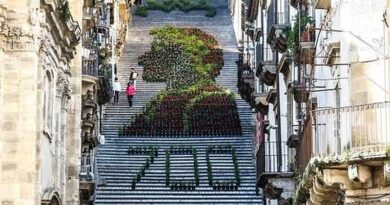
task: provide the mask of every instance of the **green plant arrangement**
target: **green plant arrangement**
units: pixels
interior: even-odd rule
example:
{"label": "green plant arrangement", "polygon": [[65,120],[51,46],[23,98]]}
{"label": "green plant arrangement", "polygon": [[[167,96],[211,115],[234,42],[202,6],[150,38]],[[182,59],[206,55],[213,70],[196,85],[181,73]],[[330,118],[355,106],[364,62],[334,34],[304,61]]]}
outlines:
{"label": "green plant arrangement", "polygon": [[[179,146],[171,146],[170,149],[166,150],[166,185],[170,187],[173,190],[195,190],[195,186],[199,186],[200,180],[198,164],[197,151],[195,148]],[[172,155],[191,155],[193,156],[194,164],[194,180],[173,180],[170,178],[171,174],[171,165],[170,156]]]}
{"label": "green plant arrangement", "polygon": [[143,79],[148,82],[165,82],[167,85],[167,89],[160,92],[148,102],[143,112],[135,117],[129,125],[124,125],[121,134],[125,136],[143,135],[162,136],[203,135],[236,135],[241,133],[241,127],[235,101],[235,95],[231,92],[215,84],[215,79],[219,74],[224,64],[223,53],[214,37],[199,29],[195,28],[179,28],[167,26],[166,27],[155,29],[150,32],[153,38],[151,50],[138,57],[138,63],[144,67]]}
{"label": "green plant arrangement", "polygon": [[147,17],[148,15],[148,11],[147,7],[139,6],[141,7],[137,7],[137,9],[135,11],[135,15],[141,16],[143,17]]}
{"label": "green plant arrangement", "polygon": [[134,190],[136,189],[136,184],[140,182],[143,176],[144,177],[146,174],[146,169],[147,171],[154,162],[154,160],[158,155],[158,148],[154,146],[143,146],[141,147],[129,147],[127,151],[128,154],[131,155],[145,155],[149,156],[138,172],[136,176],[132,178],[131,185],[131,189]]}
{"label": "green plant arrangement", "polygon": [[190,0],[165,0],[161,2],[157,2],[156,0],[147,0],[146,5],[137,7],[135,14],[139,16],[146,17],[148,16],[148,10],[160,10],[168,13],[176,9],[181,11],[184,12],[188,12],[194,10],[202,10],[206,11],[205,16],[208,17],[214,17],[216,14],[216,9],[213,7],[209,5],[207,0],[199,0],[198,2],[194,2]]}
{"label": "green plant arrangement", "polygon": [[[239,171],[238,162],[235,147],[234,149],[231,145],[227,145],[225,146],[211,146],[207,147],[206,151],[206,155],[207,173],[208,177],[209,185],[213,187],[214,190],[222,190],[226,191],[233,190],[237,190],[241,183],[241,181]],[[224,180],[214,181],[212,171],[212,167],[210,158],[210,154],[231,154],[234,168],[234,176],[235,176],[234,180]]]}
{"label": "green plant arrangement", "polygon": [[200,181],[199,172],[199,167],[197,155],[197,151],[194,147],[192,154],[193,153],[194,162],[194,166],[195,182],[196,186],[199,186]]}
{"label": "green plant arrangement", "polygon": [[166,178],[166,185],[169,186],[170,184],[170,151],[168,150],[167,149],[165,153],[166,155],[166,162],[165,166]]}
{"label": "green plant arrangement", "polygon": [[307,11],[300,11],[300,12],[296,14],[294,24],[291,30],[288,31],[287,38],[288,39],[287,46],[288,52],[295,58],[292,58],[296,61],[299,50],[300,37],[300,33],[303,33],[305,29],[308,24],[313,25],[314,21],[312,17],[308,15]]}

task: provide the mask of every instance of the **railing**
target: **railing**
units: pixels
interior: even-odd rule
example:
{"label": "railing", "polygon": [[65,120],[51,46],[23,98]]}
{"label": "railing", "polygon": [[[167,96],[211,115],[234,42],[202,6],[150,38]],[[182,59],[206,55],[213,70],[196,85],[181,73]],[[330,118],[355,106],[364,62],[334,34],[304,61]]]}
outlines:
{"label": "railing", "polygon": [[80,177],[85,180],[92,181],[94,178],[94,172],[95,174],[94,165],[94,154],[89,153],[85,153],[81,155],[81,162],[80,173]]}
{"label": "railing", "polygon": [[316,110],[313,114],[315,127],[314,144],[314,156],[330,156],[339,155],[345,153],[360,153],[360,156],[368,156],[374,153],[380,153],[385,152],[386,148],[390,143],[390,116],[390,102],[383,102],[379,103],[376,103],[328,109]]}
{"label": "railing", "polygon": [[86,60],[84,59],[82,63],[82,75],[87,75],[97,77],[98,75],[98,61],[96,60]]}
{"label": "railing", "polygon": [[[275,141],[266,141],[261,144],[260,144],[258,156],[257,163],[257,170],[258,174],[266,173],[270,174],[271,173],[277,173],[288,172],[290,171],[288,161],[288,148],[285,141],[282,141],[281,144],[282,144],[281,157],[279,155],[277,147],[279,142]],[[278,163],[280,157],[282,161],[280,164],[283,166],[278,167]]]}
{"label": "railing", "polygon": [[81,33],[81,29],[78,22],[73,19],[73,16],[71,16],[66,20],[66,24],[68,28],[72,33],[73,31],[73,33],[75,37],[76,38],[74,43],[78,42],[81,37],[82,31]]}

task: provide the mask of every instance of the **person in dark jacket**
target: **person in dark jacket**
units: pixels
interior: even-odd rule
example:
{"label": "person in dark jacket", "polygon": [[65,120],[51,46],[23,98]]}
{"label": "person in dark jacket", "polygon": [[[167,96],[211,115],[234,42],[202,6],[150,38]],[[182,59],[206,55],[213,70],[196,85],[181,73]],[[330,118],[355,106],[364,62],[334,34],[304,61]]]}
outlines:
{"label": "person in dark jacket", "polygon": [[131,67],[130,71],[129,82],[132,82],[134,86],[135,88],[136,86],[136,80],[138,76],[138,74],[133,67],[132,69]]}

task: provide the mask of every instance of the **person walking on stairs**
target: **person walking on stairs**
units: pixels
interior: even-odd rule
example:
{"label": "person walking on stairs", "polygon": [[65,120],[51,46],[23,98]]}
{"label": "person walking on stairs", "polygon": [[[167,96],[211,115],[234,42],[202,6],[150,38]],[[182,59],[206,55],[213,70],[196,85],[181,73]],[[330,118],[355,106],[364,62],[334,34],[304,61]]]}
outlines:
{"label": "person walking on stairs", "polygon": [[119,97],[119,93],[121,90],[121,86],[119,82],[118,83],[118,79],[116,76],[115,81],[113,85],[114,95],[114,101],[113,105],[118,105]]}
{"label": "person walking on stairs", "polygon": [[127,86],[126,92],[129,104],[129,107],[132,107],[132,99],[135,94],[136,90],[136,89],[132,82],[129,82]]}
{"label": "person walking on stairs", "polygon": [[131,67],[130,72],[131,70],[129,78],[129,82],[133,82],[134,87],[136,87],[136,80],[138,76],[138,74],[133,67],[132,69]]}

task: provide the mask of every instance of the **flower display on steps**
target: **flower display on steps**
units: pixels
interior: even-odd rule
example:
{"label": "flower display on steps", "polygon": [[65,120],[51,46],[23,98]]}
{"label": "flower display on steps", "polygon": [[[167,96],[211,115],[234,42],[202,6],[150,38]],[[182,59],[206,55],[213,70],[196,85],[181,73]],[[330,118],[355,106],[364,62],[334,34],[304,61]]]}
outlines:
{"label": "flower display on steps", "polygon": [[[166,156],[166,162],[165,166],[166,172],[166,185],[170,187],[172,191],[173,190],[195,190],[195,186],[199,186],[200,181],[198,164],[197,151],[195,148],[187,147],[183,147],[179,146],[181,147],[172,147],[169,149],[165,150]],[[171,155],[192,155],[194,163],[194,180],[172,179],[171,173]]]}
{"label": "flower display on steps", "polygon": [[145,162],[137,173],[135,177],[132,178],[131,183],[131,189],[134,190],[136,189],[136,184],[140,182],[143,176],[144,177],[146,173],[146,171],[151,167],[149,166],[155,162],[155,158],[158,157],[158,148],[154,146],[147,146],[149,147],[143,146],[145,147],[129,147],[128,152],[126,152],[130,155],[145,155],[150,157],[148,158],[147,158]]}
{"label": "flower display on steps", "polygon": [[146,5],[137,7],[135,14],[139,16],[146,17],[148,16],[148,11],[151,10],[161,10],[168,13],[176,9],[177,9],[184,12],[188,12],[194,10],[204,10],[206,11],[205,16],[208,17],[214,17],[216,14],[216,9],[213,7],[209,5],[207,0],[200,0],[196,2],[189,0],[165,0],[161,2],[161,3],[156,0],[147,0]]}
{"label": "flower display on steps", "polygon": [[174,136],[179,137],[183,135],[237,135],[241,133],[241,127],[236,105],[235,100],[235,95],[229,91],[215,84],[215,79],[219,74],[224,64],[222,50],[218,47],[218,43],[214,37],[197,28],[178,28],[169,26],[150,31],[153,37],[151,50],[147,52],[139,57],[139,64],[144,66],[143,79],[148,82],[163,82],[167,83],[167,89],[158,93],[146,106],[143,112],[137,115],[128,125],[124,125],[119,131],[119,135],[125,136],[146,135],[157,135]]}
{"label": "flower display on steps", "polygon": [[[237,190],[241,183],[239,169],[236,152],[236,149],[230,145],[224,145],[226,146],[219,145],[221,146],[211,146],[207,147],[206,151],[206,155],[207,173],[208,177],[209,185],[213,187],[214,190],[223,190],[228,191],[233,190]],[[210,160],[212,154],[231,154],[232,158],[233,165],[234,171],[234,179],[228,180],[214,180],[213,175],[213,170],[212,166],[211,159]]]}

